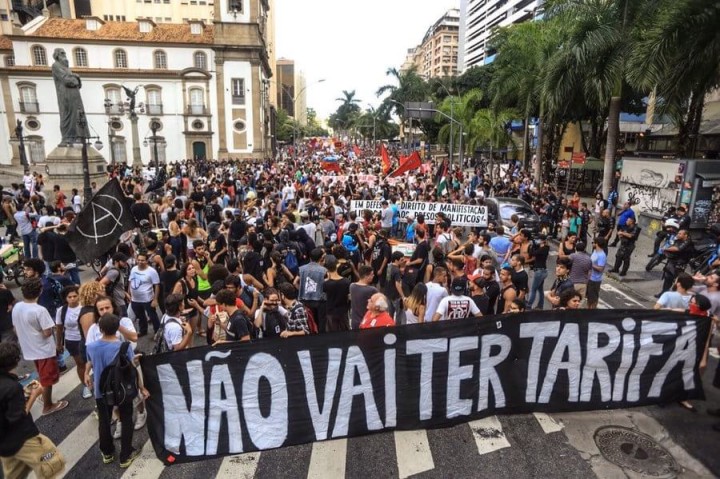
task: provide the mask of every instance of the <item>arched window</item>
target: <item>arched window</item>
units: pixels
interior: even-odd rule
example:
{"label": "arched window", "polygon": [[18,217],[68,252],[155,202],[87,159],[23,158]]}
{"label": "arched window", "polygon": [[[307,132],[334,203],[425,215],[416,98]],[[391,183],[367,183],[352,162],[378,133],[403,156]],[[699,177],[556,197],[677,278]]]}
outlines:
{"label": "arched window", "polygon": [[200,115],[205,114],[205,105],[204,90],[201,88],[191,88],[189,91],[189,102],[190,104],[189,109],[191,114]]}
{"label": "arched window", "polygon": [[47,66],[47,54],[45,48],[41,46],[37,45],[32,47],[32,57],[34,66]]}
{"label": "arched window", "polygon": [[127,54],[123,49],[118,49],[114,51],[115,68],[128,68]]}
{"label": "arched window", "polygon": [[73,52],[74,56],[75,66],[78,67],[88,67],[88,60],[87,51],[83,48],[75,48]]}
{"label": "arched window", "polygon": [[155,69],[168,69],[167,62],[167,56],[165,52],[161,50],[156,50],[154,53],[154,61]]}
{"label": "arched window", "polygon": [[195,52],[194,55],[194,67],[198,69],[207,70],[207,57],[205,53],[203,52]]}
{"label": "arched window", "polygon": [[107,113],[110,114],[115,114],[115,115],[123,113],[122,96],[120,88],[112,86],[114,87],[105,87],[105,98],[109,100],[108,104]]}
{"label": "arched window", "polygon": [[39,113],[39,106],[37,98],[36,89],[35,85],[31,84],[26,84],[19,86],[20,98],[20,111],[23,113]]}
{"label": "arched window", "polygon": [[157,88],[146,88],[146,99],[147,111],[148,115],[163,115],[162,94],[161,89]]}

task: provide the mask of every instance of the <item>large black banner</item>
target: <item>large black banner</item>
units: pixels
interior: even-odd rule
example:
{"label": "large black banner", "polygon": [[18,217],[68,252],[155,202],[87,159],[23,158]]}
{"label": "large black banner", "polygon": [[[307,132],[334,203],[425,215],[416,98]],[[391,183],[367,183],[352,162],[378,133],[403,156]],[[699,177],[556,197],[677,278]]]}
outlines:
{"label": "large black banner", "polygon": [[580,310],[521,314],[276,340],[264,340],[251,344],[233,344],[144,357],[141,364],[149,393],[149,433],[158,458],[168,464],[323,440],[362,435],[385,430],[441,427],[500,413],[557,412],[617,408],[704,398],[698,367],[710,326],[709,319],[662,311],[622,310]]}

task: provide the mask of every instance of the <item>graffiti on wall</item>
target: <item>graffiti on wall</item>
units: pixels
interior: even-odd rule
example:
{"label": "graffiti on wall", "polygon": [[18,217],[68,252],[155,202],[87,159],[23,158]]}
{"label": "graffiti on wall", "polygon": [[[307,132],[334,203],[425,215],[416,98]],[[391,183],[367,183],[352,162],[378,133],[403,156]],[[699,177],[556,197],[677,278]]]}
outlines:
{"label": "graffiti on wall", "polygon": [[622,201],[629,201],[633,206],[637,206],[642,211],[663,214],[667,209],[676,204],[677,190],[665,188],[654,187],[625,183],[621,183],[619,193]]}
{"label": "graffiti on wall", "polygon": [[623,164],[620,182],[656,188],[675,188],[675,177],[678,172],[678,164],[674,161],[660,160],[662,161],[646,161],[626,159]]}

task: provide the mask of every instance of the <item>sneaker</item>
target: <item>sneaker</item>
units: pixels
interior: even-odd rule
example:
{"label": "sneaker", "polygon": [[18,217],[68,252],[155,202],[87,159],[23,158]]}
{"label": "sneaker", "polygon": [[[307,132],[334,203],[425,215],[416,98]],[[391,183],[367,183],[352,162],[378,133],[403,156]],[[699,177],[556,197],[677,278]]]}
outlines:
{"label": "sneaker", "polygon": [[122,435],[122,426],[121,422],[118,421],[116,425],[115,429],[113,433],[113,438],[116,439],[120,439]]}
{"label": "sneaker", "polygon": [[83,387],[82,396],[83,399],[87,399],[91,398],[93,394],[87,386]]}
{"label": "sneaker", "polygon": [[131,452],[130,456],[125,460],[120,463],[120,468],[124,468],[122,469],[128,468],[139,455],[141,450],[133,449]]}
{"label": "sneaker", "polygon": [[102,459],[104,464],[109,464],[113,462],[114,462],[115,458],[113,454],[105,455],[107,454],[101,453]]}
{"label": "sneaker", "polygon": [[134,430],[138,430],[144,427],[146,423],[147,419],[147,411],[143,411],[143,412],[137,414],[134,426]]}

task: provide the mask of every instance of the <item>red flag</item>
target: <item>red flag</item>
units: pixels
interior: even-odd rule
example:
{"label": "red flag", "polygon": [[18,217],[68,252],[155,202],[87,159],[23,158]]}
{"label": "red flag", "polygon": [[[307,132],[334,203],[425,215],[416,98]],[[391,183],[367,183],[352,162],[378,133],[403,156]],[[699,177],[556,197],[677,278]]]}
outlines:
{"label": "red flag", "polygon": [[421,167],[422,163],[419,153],[416,151],[406,158],[401,158],[400,165],[397,169],[390,174],[390,177],[397,177],[407,172],[415,170]]}
{"label": "red flag", "polygon": [[383,174],[386,175],[390,172],[391,168],[391,162],[386,148],[384,144],[382,144],[381,147],[381,152],[383,167]]}
{"label": "red flag", "polygon": [[329,171],[333,171],[339,174],[342,174],[342,171],[338,162],[334,161],[333,162],[327,161],[323,161],[321,165],[324,170]]}
{"label": "red flag", "polygon": [[353,151],[358,158],[361,156],[361,151],[358,147],[357,145],[353,145]]}

